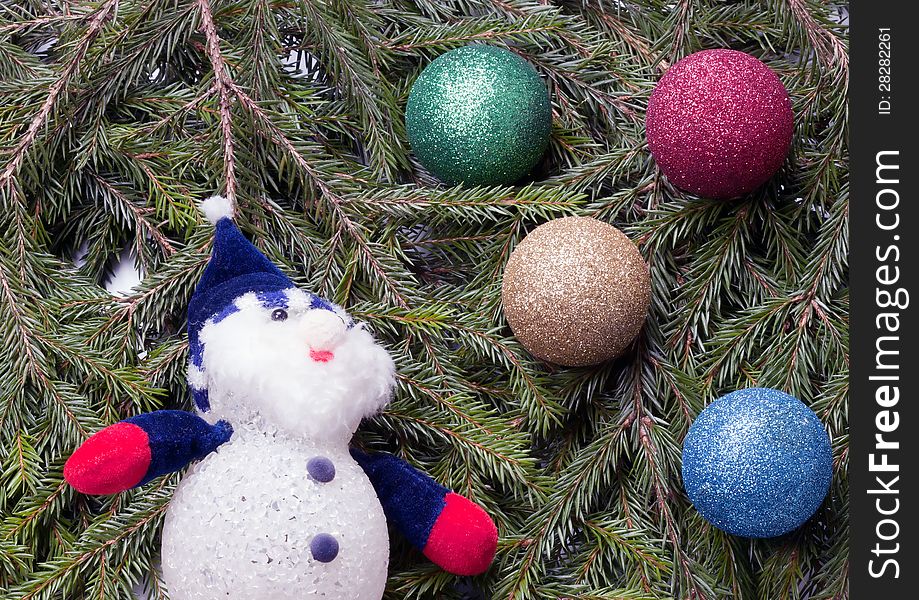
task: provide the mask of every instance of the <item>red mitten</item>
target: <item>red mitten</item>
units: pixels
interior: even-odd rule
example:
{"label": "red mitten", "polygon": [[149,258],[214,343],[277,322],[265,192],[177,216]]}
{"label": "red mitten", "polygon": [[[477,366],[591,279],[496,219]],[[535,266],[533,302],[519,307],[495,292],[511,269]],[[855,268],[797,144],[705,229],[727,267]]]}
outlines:
{"label": "red mitten", "polygon": [[458,494],[451,492],[444,497],[445,505],[432,528],[423,552],[426,557],[449,572],[459,575],[477,575],[487,570],[493,560],[497,547],[498,535],[496,526],[488,514],[478,505]]}

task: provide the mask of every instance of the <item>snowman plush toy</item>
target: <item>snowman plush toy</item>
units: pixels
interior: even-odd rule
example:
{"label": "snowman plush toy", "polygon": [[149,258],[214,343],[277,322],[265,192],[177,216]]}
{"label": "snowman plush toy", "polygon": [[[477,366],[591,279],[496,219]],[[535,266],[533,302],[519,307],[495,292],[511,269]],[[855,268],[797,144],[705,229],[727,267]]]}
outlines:
{"label": "snowman plush toy", "polygon": [[103,429],[84,442],[65,463],[64,476],[75,489],[86,494],[115,494],[196,462],[180,483],[167,511],[162,536],[162,574],[172,600],[236,600],[299,599],[380,600],[385,587],[389,550],[387,521],[438,566],[458,575],[480,574],[491,564],[497,545],[497,527],[481,507],[445,488],[391,454],[366,454],[348,447],[361,420],[383,408],[394,386],[394,364],[388,353],[340,307],[299,288],[244,237],[232,220],[232,203],[215,196],[203,202],[202,209],[215,226],[213,253],[188,307],[189,368],[188,381],[198,414],[167,409],[132,417]]}

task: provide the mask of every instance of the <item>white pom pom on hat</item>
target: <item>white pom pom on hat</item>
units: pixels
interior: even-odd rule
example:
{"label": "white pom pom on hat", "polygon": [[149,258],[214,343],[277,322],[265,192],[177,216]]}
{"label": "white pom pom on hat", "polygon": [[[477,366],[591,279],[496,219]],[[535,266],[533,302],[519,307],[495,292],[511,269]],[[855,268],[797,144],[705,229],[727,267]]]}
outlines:
{"label": "white pom pom on hat", "polygon": [[234,206],[232,201],[220,195],[214,195],[200,202],[200,209],[204,214],[208,221],[214,224],[224,218],[228,218],[232,220],[234,215]]}

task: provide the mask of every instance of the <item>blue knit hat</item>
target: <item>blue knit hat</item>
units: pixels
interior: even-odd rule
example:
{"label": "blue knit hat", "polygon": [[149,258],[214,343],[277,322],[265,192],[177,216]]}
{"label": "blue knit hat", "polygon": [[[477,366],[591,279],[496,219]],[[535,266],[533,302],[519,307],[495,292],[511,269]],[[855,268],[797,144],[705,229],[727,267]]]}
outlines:
{"label": "blue knit hat", "polygon": [[219,196],[214,196],[204,201],[201,207],[208,219],[215,224],[215,235],[211,258],[195,290],[188,307],[188,333],[191,362],[200,368],[201,348],[199,337],[200,330],[208,319],[232,306],[235,299],[249,292],[274,292],[294,287],[293,282],[284,274],[263,254],[245,238],[232,220],[233,208],[231,201]]}

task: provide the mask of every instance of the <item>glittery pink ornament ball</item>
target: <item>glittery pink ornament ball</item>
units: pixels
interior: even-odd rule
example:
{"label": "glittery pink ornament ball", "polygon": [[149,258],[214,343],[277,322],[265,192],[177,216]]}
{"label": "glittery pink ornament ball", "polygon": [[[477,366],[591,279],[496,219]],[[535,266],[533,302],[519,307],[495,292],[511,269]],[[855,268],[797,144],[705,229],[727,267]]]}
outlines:
{"label": "glittery pink ornament ball", "polygon": [[781,166],[789,150],[793,133],[793,114],[788,93],[775,73],[761,61],[743,52],[723,49],[696,52],[674,64],[660,81],[651,96],[646,114],[646,135],[651,152],[661,170],[674,186],[701,196],[722,199],[737,197],[753,191],[767,181]]}

